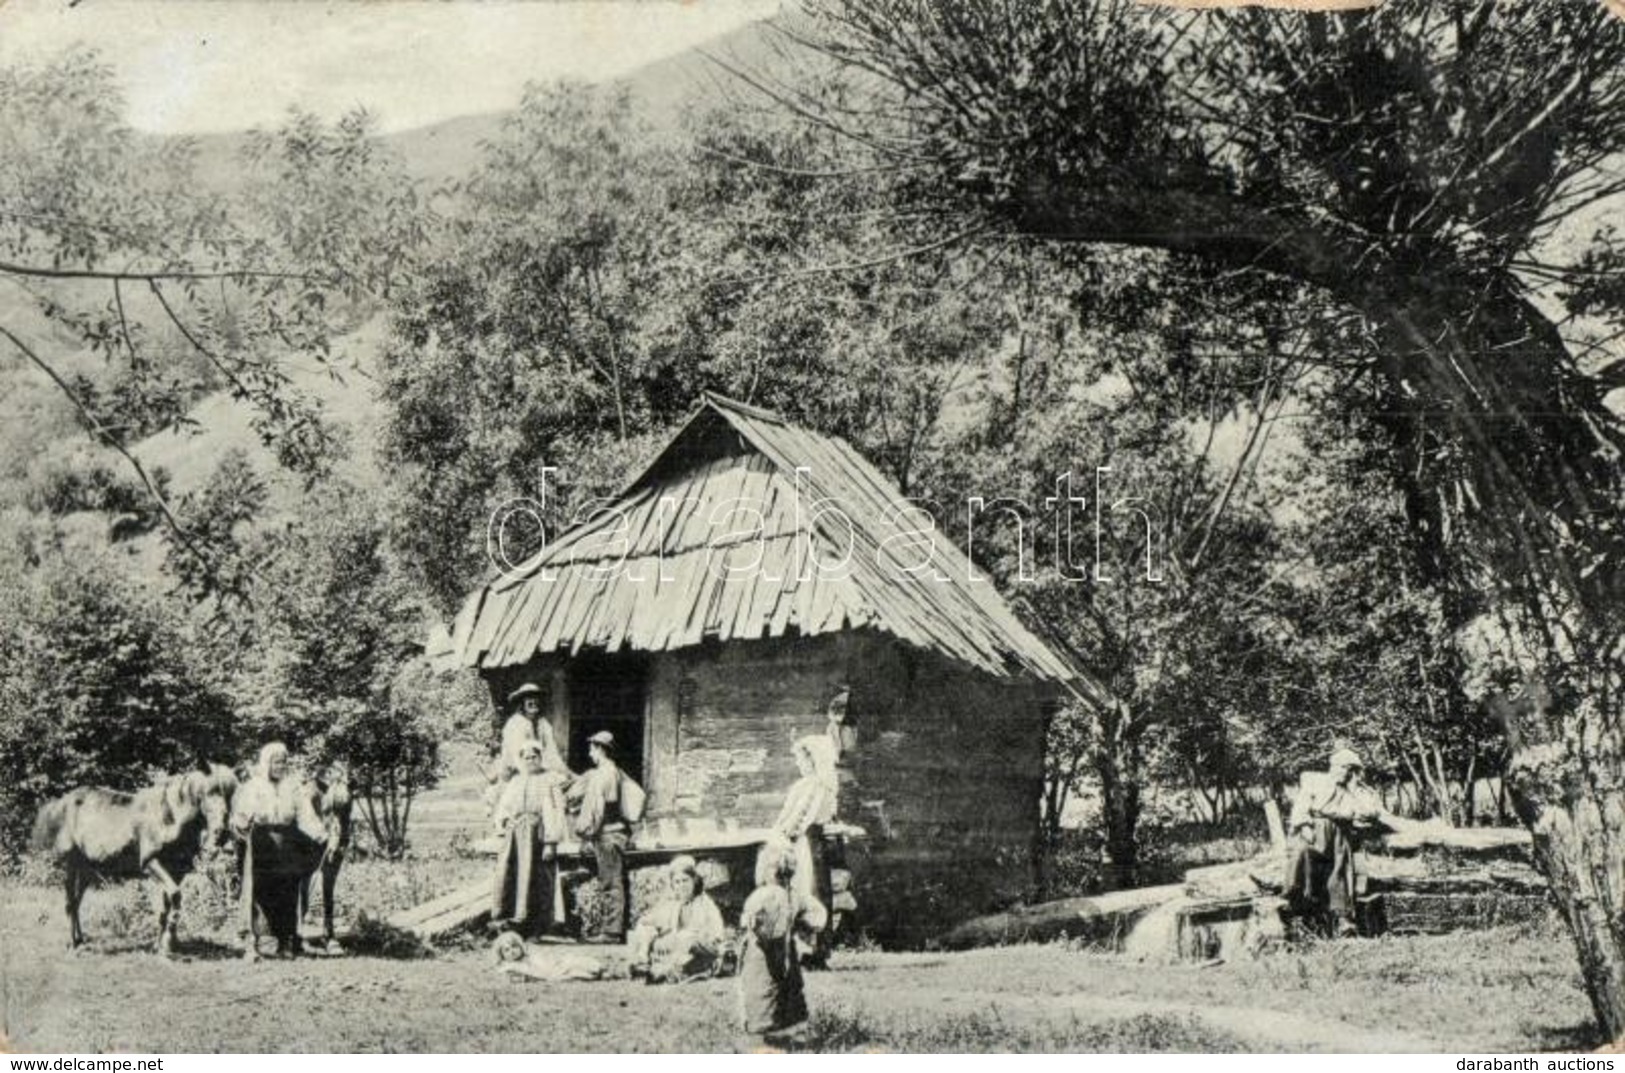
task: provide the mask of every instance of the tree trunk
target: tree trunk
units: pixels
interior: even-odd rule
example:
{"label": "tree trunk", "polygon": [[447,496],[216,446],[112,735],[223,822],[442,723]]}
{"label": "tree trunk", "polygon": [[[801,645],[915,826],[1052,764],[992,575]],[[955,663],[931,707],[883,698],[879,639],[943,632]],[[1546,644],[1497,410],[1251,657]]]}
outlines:
{"label": "tree trunk", "polygon": [[1140,815],[1143,768],[1141,745],[1142,729],[1132,721],[1126,705],[1118,703],[1101,711],[1100,738],[1092,758],[1101,793],[1105,846],[1110,864],[1109,881],[1115,890],[1134,886],[1137,879],[1137,826]]}
{"label": "tree trunk", "polygon": [[[1473,320],[1439,304],[1440,292],[1391,310],[1385,371],[1406,392],[1414,453],[1402,460],[1416,486],[1409,498],[1423,510],[1411,523],[1460,597],[1451,612],[1458,629],[1470,608],[1481,611],[1485,592],[1518,615],[1523,639],[1558,687],[1556,699],[1544,683],[1533,683],[1520,703],[1499,709],[1512,753],[1506,778],[1515,811],[1535,837],[1536,859],[1574,936],[1584,979],[1599,1022],[1613,1040],[1625,1036],[1625,795],[1625,763],[1617,676],[1593,668],[1617,666],[1621,607],[1621,429],[1592,384],[1579,374],[1554,327],[1507,287],[1460,309],[1478,318],[1471,334],[1460,325]],[[1477,500],[1476,510],[1462,503],[1463,487]],[[1452,534],[1452,525],[1471,532],[1471,542]]]}
{"label": "tree trunk", "polygon": [[1512,759],[1506,776],[1516,812],[1534,836],[1535,857],[1574,935],[1583,976],[1598,1019],[1611,1040],[1625,1038],[1625,840],[1625,745],[1617,712],[1605,711],[1602,703],[1611,694],[1599,689],[1560,704],[1542,683],[1534,683],[1512,702],[1495,704],[1512,746]]}

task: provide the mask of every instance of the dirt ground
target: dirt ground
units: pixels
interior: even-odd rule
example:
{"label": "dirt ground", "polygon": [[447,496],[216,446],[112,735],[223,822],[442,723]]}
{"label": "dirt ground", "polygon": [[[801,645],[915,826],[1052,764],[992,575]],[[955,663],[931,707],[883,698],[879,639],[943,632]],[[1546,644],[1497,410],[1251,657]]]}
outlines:
{"label": "dirt ground", "polygon": [[[1595,1046],[1572,948],[1560,931],[1544,926],[1437,938],[1351,940],[1218,965],[1149,965],[1054,944],[946,954],[841,953],[832,971],[809,975],[813,1047],[822,1050],[1345,1051],[1514,1051]],[[87,907],[88,948],[67,954],[58,894],[42,885],[0,886],[0,1030],[14,1049],[37,1051],[726,1051],[740,1047],[732,980],[657,988],[622,980],[585,983],[513,983],[493,970],[486,952],[474,946],[415,958],[350,955],[243,965],[219,928],[207,939],[194,909],[180,959],[166,962],[143,949],[155,930],[135,890],[92,891]],[[376,865],[354,871],[355,895],[376,904],[407,901],[466,877],[467,864],[402,875],[402,865]]]}

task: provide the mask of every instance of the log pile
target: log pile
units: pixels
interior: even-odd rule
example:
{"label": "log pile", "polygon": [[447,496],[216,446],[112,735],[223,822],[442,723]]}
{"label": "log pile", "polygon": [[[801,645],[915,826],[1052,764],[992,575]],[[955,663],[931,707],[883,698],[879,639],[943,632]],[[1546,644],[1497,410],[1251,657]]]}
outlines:
{"label": "log pile", "polygon": [[1089,897],[1070,898],[1023,907],[970,920],[949,931],[938,940],[940,947],[948,950],[1069,939],[1104,943],[1116,948],[1142,915],[1184,893],[1182,883],[1164,886],[1132,889]]}
{"label": "log pile", "polygon": [[1419,825],[1387,837],[1383,854],[1370,854],[1365,857],[1366,895],[1363,905],[1370,931],[1435,935],[1533,919],[1545,913],[1549,905],[1547,883],[1533,866],[1531,837],[1524,829],[1454,829]]}
{"label": "log pile", "polygon": [[[1285,848],[1278,848],[1244,861],[1191,869],[1181,883],[1043,903],[969,920],[941,938],[940,946],[951,949],[1070,938],[1102,943],[1138,956],[1207,960],[1243,944],[1254,946],[1279,938]],[[1547,911],[1547,885],[1533,865],[1531,837],[1522,829],[1457,828],[1417,823],[1386,837],[1361,856],[1362,909],[1367,933],[1439,933],[1530,919]]]}

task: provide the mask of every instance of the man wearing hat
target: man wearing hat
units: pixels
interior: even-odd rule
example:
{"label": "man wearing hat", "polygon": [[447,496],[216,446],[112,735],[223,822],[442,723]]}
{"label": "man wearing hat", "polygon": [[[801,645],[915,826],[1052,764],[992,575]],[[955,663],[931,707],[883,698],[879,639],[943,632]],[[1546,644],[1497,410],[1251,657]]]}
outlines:
{"label": "man wearing hat", "polygon": [[514,689],[507,697],[506,706],[510,714],[502,729],[498,757],[487,772],[488,780],[494,784],[493,794],[499,797],[503,783],[525,768],[519,757],[519,750],[527,741],[541,744],[543,768],[550,771],[564,771],[564,765],[555,743],[551,726],[546,720],[540,718],[542,691],[536,684],[527,682]]}
{"label": "man wearing hat", "polygon": [[576,779],[568,791],[568,799],[579,804],[575,827],[585,849],[594,856],[603,899],[596,932],[585,937],[587,941],[618,944],[624,941],[626,926],[626,893],[623,863],[630,832],[623,804],[634,794],[641,803],[642,791],[618,766],[613,758],[615,742],[610,731],[598,731],[587,740],[592,767]]}
{"label": "man wearing hat", "polygon": [[1291,911],[1318,929],[1341,935],[1355,935],[1355,902],[1356,888],[1355,851],[1362,836],[1384,825],[1384,815],[1379,802],[1363,781],[1363,761],[1352,749],[1340,748],[1332,754],[1327,772],[1303,772],[1291,812],[1285,889]]}

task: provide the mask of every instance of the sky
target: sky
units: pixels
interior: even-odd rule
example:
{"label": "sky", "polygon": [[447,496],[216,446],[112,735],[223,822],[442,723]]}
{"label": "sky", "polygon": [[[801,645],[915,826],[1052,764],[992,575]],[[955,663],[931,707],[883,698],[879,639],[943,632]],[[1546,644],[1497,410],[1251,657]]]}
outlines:
{"label": "sky", "polygon": [[26,63],[80,43],[96,48],[117,72],[128,99],[127,120],[137,129],[170,134],[196,134],[274,126],[292,104],[331,119],[360,104],[375,112],[384,131],[407,130],[456,116],[505,110],[516,105],[524,82],[564,77],[602,80],[626,73],[778,11],[779,0],[536,0],[482,3],[411,0],[88,0],[71,7],[62,0],[5,0],[0,3],[0,64]]}

